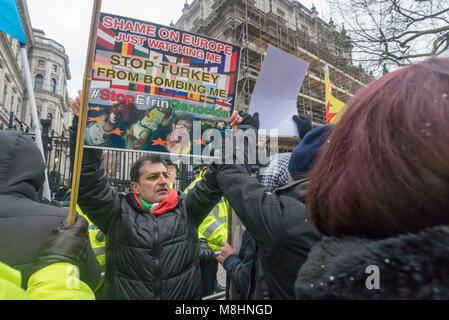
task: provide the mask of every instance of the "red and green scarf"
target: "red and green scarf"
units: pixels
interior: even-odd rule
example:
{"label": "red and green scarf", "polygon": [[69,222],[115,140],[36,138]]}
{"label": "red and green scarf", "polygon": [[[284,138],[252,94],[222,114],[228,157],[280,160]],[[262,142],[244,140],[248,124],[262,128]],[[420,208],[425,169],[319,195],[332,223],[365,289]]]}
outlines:
{"label": "red and green scarf", "polygon": [[154,215],[157,215],[165,213],[173,209],[177,206],[178,202],[178,198],[177,193],[174,189],[170,189],[169,193],[166,198],[164,198],[161,202],[157,203],[150,204],[143,199],[140,195],[137,195],[134,191],[134,197],[139,206],[143,209],[149,212]]}

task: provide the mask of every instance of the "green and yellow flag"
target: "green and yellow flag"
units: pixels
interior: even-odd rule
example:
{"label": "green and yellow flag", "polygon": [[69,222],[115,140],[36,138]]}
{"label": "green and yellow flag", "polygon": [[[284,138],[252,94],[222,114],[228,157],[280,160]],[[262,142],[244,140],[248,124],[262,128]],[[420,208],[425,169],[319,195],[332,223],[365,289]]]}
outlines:
{"label": "green and yellow flag", "polygon": [[330,82],[329,77],[329,72],[327,64],[324,69],[325,77],[325,83],[326,115],[326,124],[333,124],[337,123],[340,119],[344,109],[345,103],[336,98],[332,95],[332,91]]}

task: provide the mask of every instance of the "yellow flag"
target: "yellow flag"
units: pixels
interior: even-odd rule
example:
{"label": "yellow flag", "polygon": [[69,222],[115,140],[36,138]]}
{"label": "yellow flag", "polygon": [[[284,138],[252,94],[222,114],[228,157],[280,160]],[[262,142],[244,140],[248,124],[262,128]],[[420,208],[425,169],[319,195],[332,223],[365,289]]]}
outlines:
{"label": "yellow flag", "polygon": [[336,98],[332,95],[332,91],[328,73],[328,66],[324,67],[325,79],[325,85],[326,113],[326,124],[337,123],[340,119],[344,111],[345,103]]}

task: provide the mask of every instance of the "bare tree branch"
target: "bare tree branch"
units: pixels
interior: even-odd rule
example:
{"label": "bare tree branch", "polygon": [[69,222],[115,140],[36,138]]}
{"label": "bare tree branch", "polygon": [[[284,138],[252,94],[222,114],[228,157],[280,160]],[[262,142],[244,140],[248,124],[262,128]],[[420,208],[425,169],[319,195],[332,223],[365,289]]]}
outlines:
{"label": "bare tree branch", "polygon": [[372,68],[383,64],[401,66],[431,55],[437,55],[449,53],[449,0],[432,0],[426,1],[406,0],[328,0],[334,13],[333,18],[337,22],[344,21],[353,46],[353,62],[363,62],[363,65]]}
{"label": "bare tree branch", "polygon": [[394,36],[396,37],[390,39],[394,40],[392,39],[399,39],[403,37],[407,34],[413,33],[414,35],[408,38],[401,42],[400,41],[400,46],[404,48],[405,44],[423,35],[428,34],[436,34],[442,32],[440,31],[444,31],[449,30],[449,25],[447,26],[435,29],[432,29],[420,31],[407,31],[398,36]]}

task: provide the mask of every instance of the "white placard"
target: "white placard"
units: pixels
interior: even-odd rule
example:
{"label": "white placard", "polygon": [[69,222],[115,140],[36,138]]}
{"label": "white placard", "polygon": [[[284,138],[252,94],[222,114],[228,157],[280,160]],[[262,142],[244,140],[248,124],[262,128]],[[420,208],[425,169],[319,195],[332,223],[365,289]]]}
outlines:
{"label": "white placard", "polygon": [[268,133],[270,129],[277,129],[279,136],[298,136],[298,130],[296,125],[292,118],[293,115],[297,115],[297,97],[309,65],[310,64],[276,47],[269,45],[260,73],[253,92],[248,111],[251,115],[257,112],[259,113],[260,129],[266,129]]}

